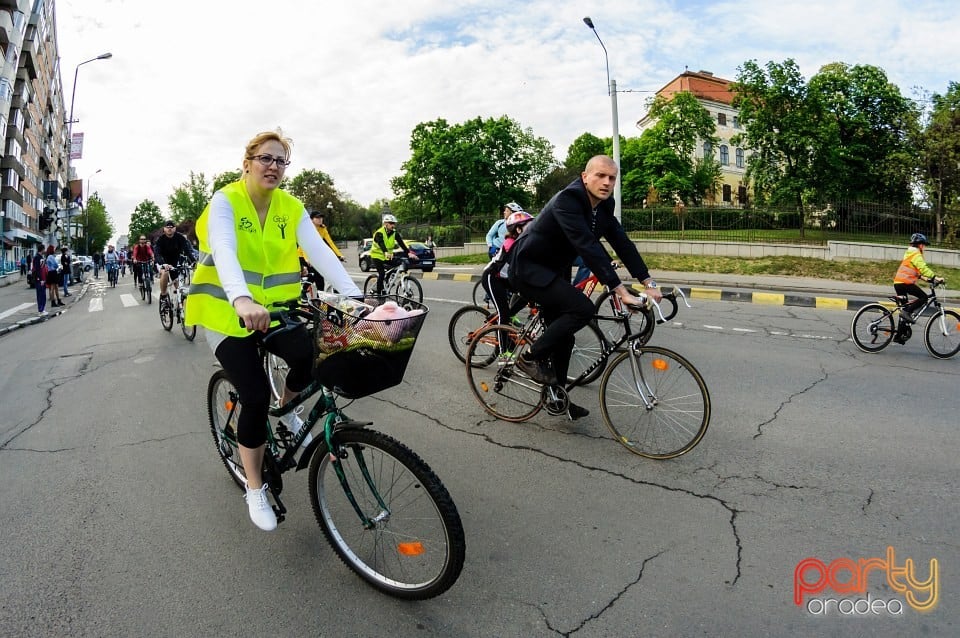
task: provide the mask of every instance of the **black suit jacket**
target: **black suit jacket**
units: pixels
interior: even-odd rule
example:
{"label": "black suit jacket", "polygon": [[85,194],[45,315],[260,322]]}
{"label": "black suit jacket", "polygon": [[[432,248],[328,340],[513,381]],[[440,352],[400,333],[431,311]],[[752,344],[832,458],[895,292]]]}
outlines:
{"label": "black suit jacket", "polygon": [[535,220],[528,224],[512,248],[509,278],[511,282],[520,281],[536,287],[548,286],[557,276],[569,281],[572,264],[578,255],[603,284],[613,288],[621,283],[608,254],[598,238],[604,237],[631,274],[641,281],[650,277],[646,264],[614,215],[615,203],[612,198],[600,202],[595,212],[591,208],[590,201],[582,179],[578,178],[550,200]]}

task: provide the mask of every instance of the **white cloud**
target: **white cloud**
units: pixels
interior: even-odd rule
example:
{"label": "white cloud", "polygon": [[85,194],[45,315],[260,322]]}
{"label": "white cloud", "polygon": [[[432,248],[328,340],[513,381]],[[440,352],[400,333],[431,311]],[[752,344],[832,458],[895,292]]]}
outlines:
{"label": "white cloud", "polygon": [[77,63],[109,50],[114,58],[80,67],[73,130],[85,132],[84,159],[76,162],[77,174],[101,194],[120,234],[125,232],[133,207],[149,198],[166,211],[168,195],[194,171],[211,176],[238,167],[244,143],[258,131],[280,126],[295,140],[291,176],[304,168],[322,169],[333,177],[338,188],[364,205],[390,195],[389,182],[409,155],[409,135],[418,123],[442,117],[451,122],[506,114],[553,143],[561,160],[570,142],[584,132],[610,136],[611,122],[603,49],[581,19],[589,12],[610,54],[610,72],[619,85],[620,133],[631,136],[648,96],[688,66],[732,79],[742,61],[796,59],[807,78],[825,63],[838,60],[880,66],[907,96],[916,84],[941,93],[947,88],[949,63],[960,56],[960,20],[950,2],[930,0],[811,0],[806,2],[611,0],[596,8],[568,0],[547,1],[415,0],[397,4],[364,0],[332,5],[304,0],[280,0],[270,3],[247,0],[168,0],[162,3],[119,0],[56,0],[63,86],[68,100]]}

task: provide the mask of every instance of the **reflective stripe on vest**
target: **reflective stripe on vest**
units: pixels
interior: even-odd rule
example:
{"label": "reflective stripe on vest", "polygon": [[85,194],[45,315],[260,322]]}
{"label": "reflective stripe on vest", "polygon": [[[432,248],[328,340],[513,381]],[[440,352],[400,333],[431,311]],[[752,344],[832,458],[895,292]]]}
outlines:
{"label": "reflective stripe on vest", "polygon": [[374,239],[370,251],[370,257],[373,259],[377,259],[383,261],[388,261],[384,252],[376,241],[376,237],[379,232],[384,238],[384,242],[389,253],[392,257],[394,247],[396,243],[397,232],[387,235],[385,227],[380,227],[374,234]]}
{"label": "reflective stripe on vest", "polygon": [[[254,300],[265,307],[299,297],[300,292],[300,265],[297,252],[296,229],[304,210],[303,204],[293,196],[281,190],[275,190],[262,228],[255,208],[246,191],[245,182],[239,181],[223,187],[220,192],[227,197],[233,210],[237,247],[237,257],[243,269],[244,280]],[[209,244],[208,227],[210,207],[209,203],[197,222],[195,230],[200,244],[200,256],[192,281],[187,306],[186,325],[203,325],[213,331],[232,336],[244,337],[252,334],[239,325],[238,317],[220,281]]]}

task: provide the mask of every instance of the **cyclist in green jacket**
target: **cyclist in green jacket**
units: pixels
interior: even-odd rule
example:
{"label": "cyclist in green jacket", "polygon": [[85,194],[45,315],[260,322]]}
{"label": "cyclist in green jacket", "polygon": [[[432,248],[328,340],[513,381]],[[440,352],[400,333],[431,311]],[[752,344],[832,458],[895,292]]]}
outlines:
{"label": "cyclist in green jacket", "polygon": [[385,271],[392,258],[395,245],[399,245],[411,259],[418,260],[417,256],[405,243],[396,228],[397,220],[393,214],[385,214],[383,218],[383,225],[373,233],[373,243],[370,250],[370,258],[377,271],[376,292],[377,296],[383,294],[383,284]]}

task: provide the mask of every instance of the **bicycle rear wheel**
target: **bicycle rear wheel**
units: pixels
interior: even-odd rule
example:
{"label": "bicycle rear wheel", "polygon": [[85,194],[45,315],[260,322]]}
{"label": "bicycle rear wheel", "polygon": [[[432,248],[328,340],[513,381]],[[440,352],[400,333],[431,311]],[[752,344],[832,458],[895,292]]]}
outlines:
{"label": "bicycle rear wheel", "polygon": [[606,359],[600,361],[603,350],[607,345],[606,339],[594,320],[575,333],[575,344],[571,356],[567,373],[567,384],[572,383],[588,368],[600,362],[579,385],[587,385],[598,379],[605,369]]}
{"label": "bicycle rear wheel", "polygon": [[473,336],[482,329],[493,314],[480,306],[470,305],[459,309],[453,314],[448,326],[448,341],[456,357],[462,362],[466,362],[466,351]]}
{"label": "bicycle rear wheel", "polygon": [[542,386],[515,368],[515,360],[529,347],[520,340],[520,332],[511,326],[494,325],[479,331],[467,349],[466,358],[467,376],[472,392],[487,412],[500,419],[513,422],[527,421],[542,409]]}
{"label": "bicycle rear wheel", "polygon": [[896,327],[894,322],[893,313],[881,304],[877,303],[872,303],[861,307],[854,316],[851,323],[851,335],[854,342],[861,351],[869,353],[879,352],[888,346],[896,333]]}
{"label": "bicycle rear wheel", "polygon": [[926,324],[924,336],[924,343],[929,353],[936,358],[944,359],[953,357],[960,349],[960,314],[952,310],[944,310],[942,315],[938,313],[931,317]]}
{"label": "bicycle rear wheel", "polygon": [[420,600],[435,597],[451,587],[461,572],[465,556],[465,540],[463,526],[456,507],[446,488],[432,470],[419,456],[397,440],[377,431],[345,427],[334,434],[334,453],[342,469],[349,492],[361,514],[352,505],[338,476],[325,443],[321,445],[311,459],[309,470],[309,490],[314,513],[327,541],[345,564],[376,589],[401,599]]}
{"label": "bicycle rear wheel", "polygon": [[218,454],[231,477],[241,489],[245,489],[245,474],[237,447],[236,432],[236,424],[241,408],[237,391],[223,370],[218,370],[211,378],[208,385],[207,400],[208,414],[212,435]]}
{"label": "bicycle rear wheel", "polygon": [[652,459],[671,459],[686,453],[698,444],[705,434],[710,421],[711,403],[707,388],[699,372],[684,358],[668,349],[650,346],[635,346],[620,355],[609,364],[600,385],[600,400],[602,416],[616,441],[635,454]]}

